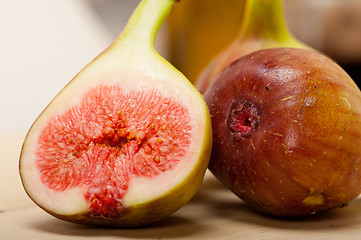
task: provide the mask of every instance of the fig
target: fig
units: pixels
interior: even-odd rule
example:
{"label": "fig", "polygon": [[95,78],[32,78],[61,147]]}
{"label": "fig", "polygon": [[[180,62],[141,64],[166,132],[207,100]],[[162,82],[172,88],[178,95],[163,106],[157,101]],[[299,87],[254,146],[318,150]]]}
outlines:
{"label": "fig", "polygon": [[154,44],[157,31],[175,4],[176,0],[143,0],[134,11],[126,27],[116,40],[102,53],[80,71],[50,103],[32,125],[23,144],[19,165],[20,175],[25,191],[38,206],[55,217],[71,222],[112,227],[131,227],[149,224],[160,220],[176,211],[189,201],[196,192],[202,181],[207,168],[211,149],[211,127],[209,111],[202,96],[183,74],[176,69],[156,52]]}
{"label": "fig", "polygon": [[256,51],[237,60],[221,72],[205,93],[204,97],[210,109],[213,132],[213,145],[209,167],[210,171],[250,207],[269,216],[287,217],[309,216],[318,212],[346,205],[360,194],[361,190],[361,92],[355,83],[339,65],[327,57],[313,50],[289,48],[276,48]]}
{"label": "fig", "polygon": [[283,15],[283,9],[282,0],[247,0],[245,4],[242,23],[238,34],[233,42],[217,55],[211,61],[200,74],[195,82],[195,85],[199,91],[203,94],[217,75],[232,62],[245,55],[257,50],[282,47],[297,48],[311,48],[297,39],[296,39],[289,30]]}

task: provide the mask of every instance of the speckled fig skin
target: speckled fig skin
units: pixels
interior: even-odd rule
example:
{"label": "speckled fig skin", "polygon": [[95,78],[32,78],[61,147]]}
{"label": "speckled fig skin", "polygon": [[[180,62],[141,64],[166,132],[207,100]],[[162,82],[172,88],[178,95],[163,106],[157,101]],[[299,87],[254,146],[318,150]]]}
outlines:
{"label": "speckled fig skin", "polygon": [[[209,168],[214,175],[250,206],[259,211],[271,215],[284,217],[305,216],[336,207],[341,207],[358,196],[361,190],[361,92],[351,78],[336,63],[324,56],[311,50],[279,48],[258,51],[250,54],[234,62],[219,74],[204,96],[210,109],[213,129],[213,148]],[[242,136],[230,126],[232,115],[241,102],[246,102],[257,110],[252,119],[244,124],[249,127],[251,122],[255,123],[249,136]]]}

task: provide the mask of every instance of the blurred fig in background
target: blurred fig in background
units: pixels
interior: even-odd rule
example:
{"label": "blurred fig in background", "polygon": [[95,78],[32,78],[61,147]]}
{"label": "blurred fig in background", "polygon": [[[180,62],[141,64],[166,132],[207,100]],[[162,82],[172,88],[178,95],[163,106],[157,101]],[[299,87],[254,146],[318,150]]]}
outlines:
{"label": "blurred fig in background", "polygon": [[282,0],[248,0],[246,2],[244,14],[239,34],[233,42],[217,56],[213,59],[200,75],[195,84],[198,90],[202,93],[204,93],[210,84],[219,73],[221,71],[228,65],[235,60],[249,53],[262,49],[278,47],[309,48],[307,46],[296,39],[289,31],[283,15],[283,9]]}

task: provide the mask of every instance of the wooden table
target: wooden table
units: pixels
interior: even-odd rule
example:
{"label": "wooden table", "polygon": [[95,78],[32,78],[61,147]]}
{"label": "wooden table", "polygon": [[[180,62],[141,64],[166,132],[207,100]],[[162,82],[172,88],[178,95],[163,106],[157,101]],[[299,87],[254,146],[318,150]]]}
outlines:
{"label": "wooden table", "polygon": [[361,198],[352,201],[348,207],[336,209],[307,218],[295,220],[285,220],[270,218],[254,212],[246,207],[244,203],[221,185],[209,172],[208,172],[201,188],[194,198],[185,206],[174,214],[162,221],[147,227],[134,229],[115,229],[97,228],[64,222],[49,215],[36,206],[26,195],[21,184],[18,172],[18,158],[24,136],[18,135],[0,136],[0,239],[13,239],[36,240],[49,239],[53,240],[60,239],[162,239],[283,239],[300,239],[304,240],[319,239],[361,239]]}

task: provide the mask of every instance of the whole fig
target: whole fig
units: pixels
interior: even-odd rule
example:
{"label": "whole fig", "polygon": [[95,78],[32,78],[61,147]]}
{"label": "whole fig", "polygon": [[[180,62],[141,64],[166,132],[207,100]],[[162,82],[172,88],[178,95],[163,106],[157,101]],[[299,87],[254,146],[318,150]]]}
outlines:
{"label": "whole fig", "polygon": [[303,216],[344,205],[358,196],[361,191],[361,92],[355,83],[339,65],[325,56],[312,50],[287,48],[274,48],[251,53],[234,62],[221,72],[204,95],[206,101],[210,109],[213,129],[213,146],[209,168],[214,175],[250,206],[261,212],[277,216]]}

